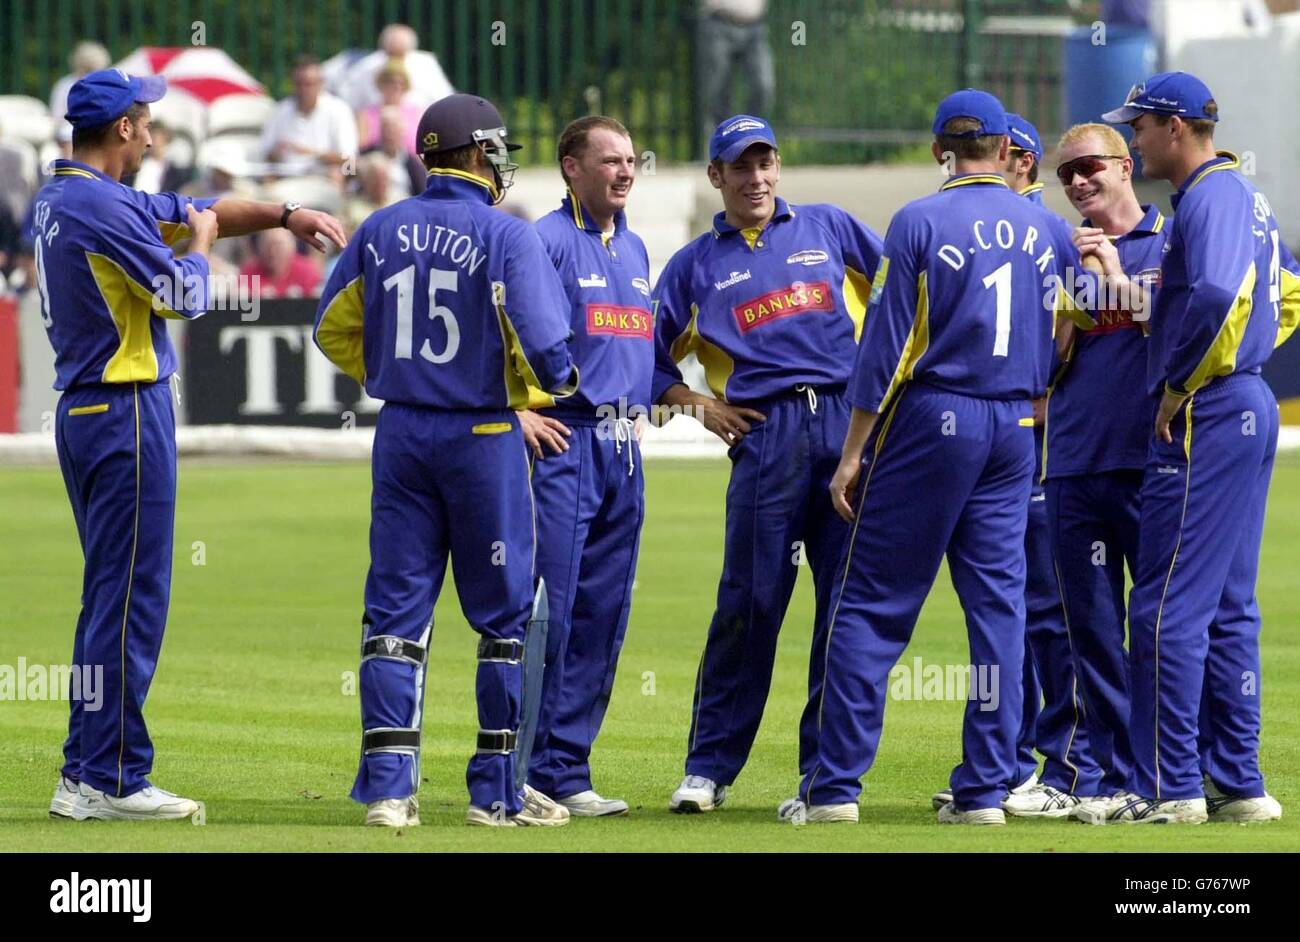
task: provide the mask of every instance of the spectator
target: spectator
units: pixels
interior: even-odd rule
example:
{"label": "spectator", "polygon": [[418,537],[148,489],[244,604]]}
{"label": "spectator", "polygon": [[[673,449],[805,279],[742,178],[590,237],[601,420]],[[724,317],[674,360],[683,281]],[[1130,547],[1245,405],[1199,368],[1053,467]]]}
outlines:
{"label": "spectator", "polygon": [[765,16],[767,0],[701,0],[697,33],[699,73],[697,81],[701,97],[701,117],[705,141],[722,120],[736,112],[731,103],[731,88],[736,69],[740,69],[746,92],[745,113],[768,118],[774,95],[774,69]]}
{"label": "spectator", "polygon": [[293,73],[294,95],[278,103],[268,119],[261,138],[261,152],[268,162],[283,164],[282,171],[285,175],[322,173],[338,181],[342,181],[342,162],[357,155],[357,126],[355,117],[343,101],[323,91],[323,79],[319,62],[309,57],[298,60]]}
{"label": "spectator", "polygon": [[387,158],[390,178],[390,190],[401,198],[417,195],[424,191],[427,181],[427,171],[421,161],[404,147],[406,128],[401,112],[391,108],[384,108],[380,115],[380,138],[378,144],[363,152],[363,156],[370,154],[381,154]]}
{"label": "spectator", "polygon": [[317,296],[321,278],[321,268],[315,260],[298,253],[294,236],[288,229],[267,229],[256,236],[257,255],[241,268],[240,277],[246,279],[258,278],[257,295],[264,299],[310,297]]}
{"label": "spectator", "polygon": [[429,105],[454,91],[436,57],[431,53],[417,49],[418,37],[411,27],[396,23],[385,26],[379,37],[378,50],[361,58],[346,72],[341,87],[343,96],[358,113],[370,106],[382,103],[375,76],[393,59],[400,61],[406,70],[410,84],[409,98],[421,111]]}
{"label": "spectator", "polygon": [[410,81],[405,68],[399,60],[390,60],[388,64],[377,74],[376,83],[382,98],[382,104],[370,106],[359,113],[360,138],[362,151],[372,149],[379,144],[381,136],[381,114],[386,111],[395,111],[400,117],[402,122],[401,145],[414,157],[416,153],[415,139],[416,130],[424,109],[406,97],[410,89]]}
{"label": "spectator", "polygon": [[343,222],[349,231],[353,231],[373,212],[407,197],[405,193],[393,189],[390,172],[393,162],[382,153],[374,152],[363,156],[358,165],[359,192],[349,197],[343,215]]}
{"label": "spectator", "polygon": [[166,150],[172,138],[171,128],[156,119],[150,126],[151,145],[142,160],[140,168],[128,184],[143,192],[152,193],[177,192],[189,182],[194,175],[192,168],[179,166],[169,161]]}
{"label": "spectator", "polygon": [[69,57],[71,74],[63,76],[55,82],[50,94],[49,107],[54,120],[56,138],[60,131],[65,129],[71,141],[71,126],[64,117],[67,109],[67,100],[69,91],[74,83],[88,73],[110,67],[111,59],[108,51],[101,43],[90,41],[81,41],[73,49]]}
{"label": "spectator", "polygon": [[4,139],[4,128],[0,124],[0,203],[6,203],[12,216],[16,217],[22,214],[35,193],[33,185],[36,181],[30,176],[36,156],[34,151],[26,141],[20,140],[9,141]]}

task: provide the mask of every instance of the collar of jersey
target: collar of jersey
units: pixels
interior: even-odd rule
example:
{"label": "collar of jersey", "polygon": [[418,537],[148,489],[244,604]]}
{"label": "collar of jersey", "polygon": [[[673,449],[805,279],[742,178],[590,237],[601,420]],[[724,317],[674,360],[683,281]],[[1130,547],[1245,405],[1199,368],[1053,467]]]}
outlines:
{"label": "collar of jersey", "polygon": [[1036,192],[1041,192],[1044,188],[1044,183],[1041,181],[1030,184],[1022,190],[1018,191],[1018,195],[1027,196]]}
{"label": "collar of jersey", "polygon": [[[1144,211],[1143,217],[1129,232],[1117,237],[1111,237],[1114,242],[1136,236],[1156,234],[1162,231],[1166,220],[1164,216],[1154,204],[1146,204],[1141,207]],[[1093,222],[1085,216],[1081,221],[1081,225],[1092,228]]]}
{"label": "collar of jersey", "polygon": [[1209,174],[1217,171],[1237,169],[1241,163],[1234,153],[1227,151],[1217,151],[1215,157],[1199,166],[1188,178],[1171,198],[1171,203],[1176,210],[1179,201],[1185,196],[1188,191],[1199,183]]}
{"label": "collar of jersey", "polygon": [[478,199],[490,205],[495,202],[497,195],[497,188],[492,182],[473,174],[459,170],[447,168],[435,168],[428,171],[428,178],[424,195],[445,199]]}
{"label": "collar of jersey", "polygon": [[[562,202],[569,216],[574,222],[578,229],[599,234],[604,234],[586,208],[582,205],[573,191],[568,189]],[[620,210],[614,216],[614,236],[622,233],[626,228],[626,213]]]}
{"label": "collar of jersey", "polygon": [[[713,232],[716,238],[743,231],[726,222],[725,211],[715,215]],[[783,218],[794,218],[795,212],[782,198],[778,197],[775,200],[775,208],[773,216],[769,224]]]}
{"label": "collar of jersey", "polygon": [[940,186],[940,192],[958,187],[972,185],[993,185],[1008,188],[1006,182],[999,174],[987,172],[979,172],[956,175]]}
{"label": "collar of jersey", "polygon": [[64,176],[88,177],[111,183],[118,183],[99,170],[83,163],[69,159],[59,158],[53,162],[53,176]]}

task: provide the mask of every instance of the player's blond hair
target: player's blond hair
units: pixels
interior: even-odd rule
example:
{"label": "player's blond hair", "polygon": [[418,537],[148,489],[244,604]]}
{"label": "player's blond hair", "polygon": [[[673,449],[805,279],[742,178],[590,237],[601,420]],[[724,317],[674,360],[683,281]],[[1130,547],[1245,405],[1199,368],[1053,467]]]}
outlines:
{"label": "player's blond hair", "polygon": [[1063,133],[1057,145],[1058,151],[1068,146],[1076,145],[1082,140],[1090,137],[1099,141],[1105,154],[1120,157],[1128,156],[1128,146],[1122,135],[1112,126],[1099,123],[1084,123],[1072,126]]}

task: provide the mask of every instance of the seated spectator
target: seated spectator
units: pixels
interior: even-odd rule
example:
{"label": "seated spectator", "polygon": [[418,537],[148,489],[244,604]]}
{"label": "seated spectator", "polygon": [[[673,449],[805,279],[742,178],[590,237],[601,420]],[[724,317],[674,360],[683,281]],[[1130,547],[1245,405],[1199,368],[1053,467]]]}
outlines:
{"label": "seated spectator", "polygon": [[261,139],[261,150],[265,160],[283,165],[282,172],[286,175],[321,173],[338,181],[342,181],[344,161],[357,155],[357,121],[346,103],[324,91],[320,64],[313,58],[307,57],[299,60],[294,70],[294,95],[278,103],[268,118]]}
{"label": "seated spectator", "polygon": [[240,269],[240,279],[258,279],[256,290],[259,297],[265,299],[307,297],[316,297],[321,279],[321,268],[315,260],[298,253],[294,236],[286,228],[264,230],[255,237],[257,255]]}
{"label": "seated spectator", "polygon": [[368,107],[359,113],[360,145],[363,151],[377,147],[381,138],[381,114],[385,111],[396,112],[402,120],[402,131],[399,141],[408,152],[415,156],[415,135],[424,108],[404,98],[411,87],[409,78],[403,65],[397,60],[391,60],[378,74],[376,80],[382,99],[380,104]]}
{"label": "seated spectator", "polygon": [[69,142],[72,128],[65,118],[68,94],[73,84],[78,80],[91,72],[108,68],[111,64],[110,54],[101,43],[90,41],[81,41],[73,49],[69,57],[71,73],[58,79],[52,88],[49,103],[50,111],[55,123],[55,135],[66,128]]}
{"label": "seated spectator", "polygon": [[171,128],[159,121],[153,121],[150,127],[151,146],[142,159],[140,168],[127,184],[145,193],[177,192],[191,180],[194,174],[192,167],[181,167],[168,160],[167,149],[172,137]]}
{"label": "seated spectator", "polygon": [[420,159],[403,147],[406,131],[402,113],[393,108],[384,108],[380,115],[380,139],[377,145],[363,152],[363,156],[370,154],[381,154],[387,158],[390,181],[390,190],[398,199],[421,194],[427,186],[427,171]]}
{"label": "seated spectator", "polygon": [[375,76],[393,59],[399,60],[406,70],[410,84],[409,99],[422,110],[429,105],[455,91],[433,53],[418,50],[418,37],[411,27],[397,23],[386,26],[381,32],[378,42],[379,49],[363,57],[350,67],[341,84],[342,96],[359,112],[370,106],[382,103]]}
{"label": "seated spectator", "polygon": [[361,222],[375,211],[405,198],[405,193],[393,189],[389,172],[393,162],[382,153],[374,152],[362,157],[358,165],[359,192],[350,196],[346,204],[343,216],[344,227],[350,231],[360,226]]}

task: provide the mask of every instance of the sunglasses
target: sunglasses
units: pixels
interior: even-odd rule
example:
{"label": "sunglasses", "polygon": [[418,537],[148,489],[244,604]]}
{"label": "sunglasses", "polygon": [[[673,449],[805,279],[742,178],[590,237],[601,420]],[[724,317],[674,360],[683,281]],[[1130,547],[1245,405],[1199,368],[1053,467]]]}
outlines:
{"label": "sunglasses", "polygon": [[1056,170],[1056,175],[1063,186],[1068,186],[1076,174],[1089,178],[1105,169],[1105,160],[1123,160],[1126,158],[1118,156],[1098,154],[1082,156],[1061,165]]}

